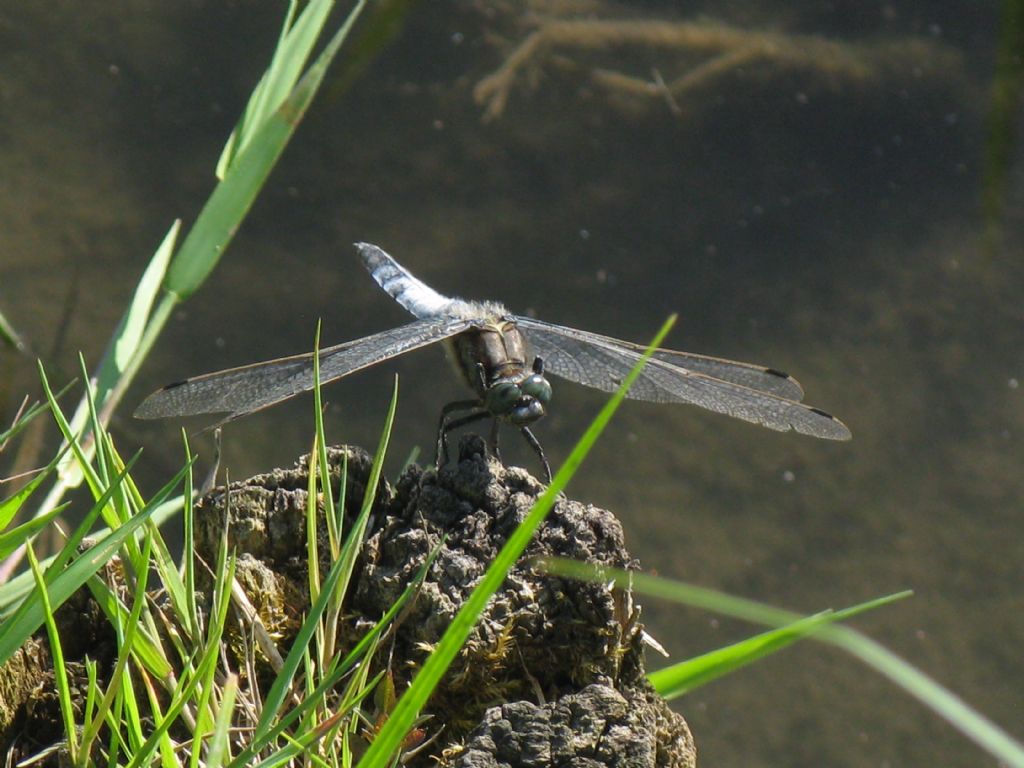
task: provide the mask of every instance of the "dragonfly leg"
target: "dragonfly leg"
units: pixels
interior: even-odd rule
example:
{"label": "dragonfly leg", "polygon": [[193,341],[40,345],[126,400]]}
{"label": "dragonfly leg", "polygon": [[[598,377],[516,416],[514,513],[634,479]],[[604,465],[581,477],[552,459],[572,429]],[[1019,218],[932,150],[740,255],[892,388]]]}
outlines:
{"label": "dragonfly leg", "polygon": [[488,446],[495,458],[501,463],[503,463],[501,457],[498,444],[500,424],[499,419],[495,418],[492,423],[492,427],[489,440]]}
{"label": "dragonfly leg", "polygon": [[552,476],[550,467],[543,450],[541,444],[529,428],[524,426],[520,430],[523,435],[531,447],[537,454],[541,462],[544,471],[545,481],[549,485],[552,480]]}
{"label": "dragonfly leg", "polygon": [[[435,466],[439,468],[447,463],[449,459],[447,437],[449,431],[489,416],[489,412],[481,407],[479,401],[473,400],[463,400],[448,403],[442,410],[438,431],[437,445],[435,457]],[[453,419],[453,414],[459,411],[470,411],[466,414]]]}

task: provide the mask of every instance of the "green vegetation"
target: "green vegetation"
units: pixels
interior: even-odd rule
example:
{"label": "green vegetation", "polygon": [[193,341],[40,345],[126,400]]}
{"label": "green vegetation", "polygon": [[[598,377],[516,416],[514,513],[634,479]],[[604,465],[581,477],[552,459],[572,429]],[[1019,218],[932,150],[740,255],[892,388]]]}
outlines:
{"label": "green vegetation", "polygon": [[[315,437],[311,454],[306,514],[309,610],[282,658],[273,639],[255,618],[249,629],[274,666],[276,676],[258,696],[223,664],[230,605],[241,606],[235,578],[238,557],[223,536],[205,594],[196,591],[204,565],[194,552],[193,459],[186,442],[182,469],[156,493],[145,499],[130,476],[138,455],[123,458],[107,428],[109,419],[175,306],[192,295],[214,268],[307,109],[364,3],[360,0],[311,65],[307,65],[333,4],[312,0],[301,9],[292,1],[274,56],[220,158],[219,183],[180,247],[176,246],[181,223],[175,222],[152,258],[95,374],[82,367],[81,381],[94,381],[69,419],[41,370],[46,401],[25,409],[0,438],[0,448],[34,420],[48,416],[59,426],[65,444],[27,486],[0,503],[0,558],[25,555],[29,568],[0,587],[0,665],[17,657],[29,643],[47,640],[66,740],[52,748],[72,765],[271,766],[292,763],[374,766],[393,765],[439,683],[486,606],[607,424],[632,378],[605,406],[521,525],[514,532],[405,691],[398,697],[389,674],[370,663],[384,636],[418,588],[415,581],[352,647],[344,650],[336,634],[374,501],[397,403],[397,385],[358,515],[346,531],[341,520],[347,491],[343,479],[336,496],[329,472],[319,387],[315,391]],[[772,626],[770,631],[650,675],[662,696],[676,697],[806,637],[831,643],[873,667],[942,716],[1007,765],[1024,766],[1024,748],[928,678],[869,639],[834,623],[904,596],[899,594],[843,611],[801,617],[720,594],[633,574],[597,572],[585,565],[550,562],[545,566],[555,573],[599,580]],[[59,612],[85,588],[116,637],[116,657],[104,680],[94,660],[85,663],[85,690],[74,691],[78,671],[66,660]],[[55,527],[67,493],[84,482],[93,503],[56,553],[37,560],[36,536]],[[158,525],[180,514],[185,534],[182,559],[174,560]],[[321,554],[314,531],[325,525],[329,552]],[[11,528],[16,515],[32,512],[27,521]],[[371,722],[369,700],[384,717]],[[320,563],[332,563],[321,579]]]}

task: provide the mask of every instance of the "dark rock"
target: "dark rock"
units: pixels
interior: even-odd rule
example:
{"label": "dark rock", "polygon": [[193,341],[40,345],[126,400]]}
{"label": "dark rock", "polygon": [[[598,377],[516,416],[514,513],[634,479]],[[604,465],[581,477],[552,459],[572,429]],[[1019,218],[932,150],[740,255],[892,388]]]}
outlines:
{"label": "dark rock", "polygon": [[[521,766],[540,765],[693,766],[693,743],[684,721],[657,696],[646,681],[640,644],[641,628],[629,594],[617,589],[544,575],[530,566],[531,556],[556,555],[619,568],[637,567],[624,548],[621,526],[610,512],[561,497],[491,603],[428,705],[427,736],[444,727],[438,739],[413,760],[417,764]],[[394,489],[381,481],[362,553],[344,613],[348,618],[338,635],[354,643],[396,601],[435,548],[439,551],[414,602],[404,612],[377,664],[391,668],[398,691],[402,691],[515,527],[523,520],[544,487],[522,469],[504,467],[486,455],[482,442],[470,435],[460,447],[460,461],[437,471],[409,467]],[[307,466],[304,458],[292,470],[278,470],[209,494],[196,508],[197,551],[211,563],[227,518],[230,544],[247,555],[239,561],[239,576],[265,624],[287,642],[307,609],[305,522]],[[361,506],[372,461],[361,449],[337,447],[328,452],[336,499],[343,460],[348,461],[345,519],[348,526]],[[323,531],[319,532],[321,558],[327,550]]]}
{"label": "dark rock", "polygon": [[683,721],[676,716],[674,732],[661,732],[665,711],[651,701],[657,695],[635,688],[619,691],[610,686],[595,684],[542,706],[526,701],[513,702],[490,708],[453,763],[463,768],[536,767],[557,765],[642,767],[660,765],[693,765],[693,743]]}

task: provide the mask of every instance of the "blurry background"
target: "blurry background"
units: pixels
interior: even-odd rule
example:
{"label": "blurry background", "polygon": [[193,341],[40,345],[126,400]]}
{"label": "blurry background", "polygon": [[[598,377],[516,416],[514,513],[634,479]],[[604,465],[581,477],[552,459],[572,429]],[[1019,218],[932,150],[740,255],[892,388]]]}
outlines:
{"label": "blurry background", "polygon": [[[645,569],[805,612],[844,606],[907,587],[917,596],[855,623],[1023,738],[1024,544],[1022,265],[1024,182],[1021,4],[907,0],[607,4],[602,2],[397,2],[373,4],[218,272],[175,317],[112,428],[124,453],[147,446],[140,473],[151,490],[180,464],[179,423],[138,423],[127,415],[148,391],[184,376],[310,349],[318,317],[328,345],[406,322],[407,316],[364,275],[350,243],[374,241],[443,293],[502,300],[515,312],[644,343],[670,312],[681,313],[669,346],[783,368],[803,382],[809,402],[839,415],[854,431],[853,443],[834,444],[766,430],[688,408],[628,402],[569,489],[569,495],[616,511]],[[95,364],[149,256],[176,216],[189,225],[211,188],[217,155],[272,49],[284,3],[136,2],[0,3],[0,308],[56,374],[74,375],[78,350]],[[843,654],[805,643],[677,702],[694,731],[703,765],[796,766],[985,765],[991,762],[933,715]],[[330,438],[374,447],[397,371],[401,397],[390,465],[393,474],[416,445],[429,457],[440,404],[465,395],[439,350],[426,350],[330,387]],[[228,427],[224,463],[234,479],[292,461],[311,443],[311,398],[301,398]],[[650,630],[679,660],[749,635],[758,629],[649,602],[644,611]],[[556,381],[554,407],[536,431],[557,467],[605,396]],[[38,390],[32,360],[0,350],[0,415],[8,419],[21,395]],[[533,456],[513,432],[504,439],[506,460],[537,470]]]}

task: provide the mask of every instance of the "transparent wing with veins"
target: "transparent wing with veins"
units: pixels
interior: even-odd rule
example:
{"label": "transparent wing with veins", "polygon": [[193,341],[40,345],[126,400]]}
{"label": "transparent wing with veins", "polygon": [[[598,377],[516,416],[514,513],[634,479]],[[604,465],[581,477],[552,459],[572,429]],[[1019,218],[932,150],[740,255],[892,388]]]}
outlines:
{"label": "transparent wing with veins", "polygon": [[[197,376],[160,389],[144,400],[135,412],[136,417],[145,419],[223,413],[228,414],[226,421],[260,410],[312,389],[314,385],[312,353],[307,353]],[[320,381],[324,384],[410,351],[448,338],[468,328],[473,322],[465,318],[431,317],[389,330],[320,350]]]}
{"label": "transparent wing with veins", "polygon": [[[531,343],[536,355],[544,360],[546,372],[604,391],[614,391],[645,351],[642,346],[601,335],[508,314],[504,307],[494,302],[468,302],[443,296],[417,279],[380,248],[364,243],[356,244],[368,271],[388,294],[419,319],[407,325],[320,351],[321,382],[326,383],[401,354],[446,339],[496,317],[515,321]],[[776,369],[659,348],[631,389],[627,397],[661,403],[688,403],[774,429],[797,432],[826,439],[845,440],[852,436],[846,426],[828,413],[800,402],[804,391],[794,379]],[[309,353],[204,375],[163,388],[146,399],[134,414],[143,419],[226,412],[228,420],[271,406],[313,388],[313,359]]]}
{"label": "transparent wing with veins", "polygon": [[[796,381],[782,372],[749,364],[661,349],[656,351],[626,397],[661,403],[688,403],[780,431],[794,430],[800,433],[825,439],[846,440],[852,435],[843,423],[826,412],[799,402],[804,392]],[[642,356],[644,347],[612,338],[519,316],[514,319],[532,343],[534,354],[543,359],[546,372],[604,391],[614,391]]]}

